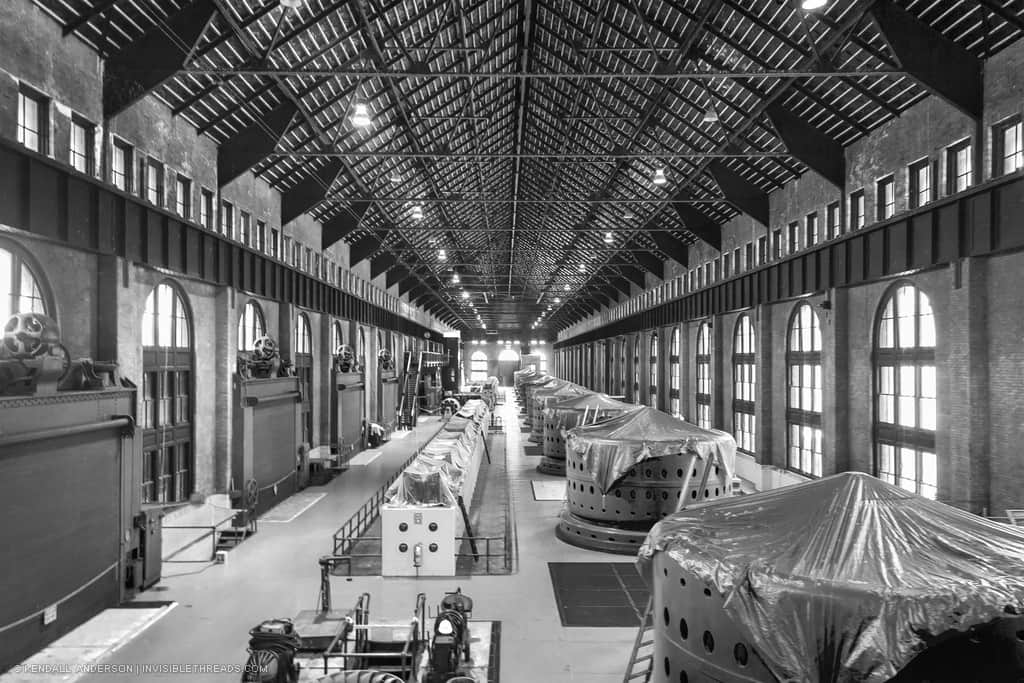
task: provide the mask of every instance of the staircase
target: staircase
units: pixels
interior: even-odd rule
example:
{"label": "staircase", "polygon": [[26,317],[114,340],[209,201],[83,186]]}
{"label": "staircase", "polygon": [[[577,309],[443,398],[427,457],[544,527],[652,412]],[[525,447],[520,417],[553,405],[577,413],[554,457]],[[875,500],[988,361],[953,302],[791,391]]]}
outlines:
{"label": "staircase", "polygon": [[648,600],[629,660],[623,683],[629,683],[633,681],[639,681],[643,683],[647,683],[651,678],[653,659],[654,630],[652,614],[653,610],[653,597]]}
{"label": "staircase", "polygon": [[405,366],[402,384],[402,392],[399,411],[399,428],[406,428],[411,429],[416,426],[419,410],[417,394],[420,380],[420,355],[412,352],[405,352]]}

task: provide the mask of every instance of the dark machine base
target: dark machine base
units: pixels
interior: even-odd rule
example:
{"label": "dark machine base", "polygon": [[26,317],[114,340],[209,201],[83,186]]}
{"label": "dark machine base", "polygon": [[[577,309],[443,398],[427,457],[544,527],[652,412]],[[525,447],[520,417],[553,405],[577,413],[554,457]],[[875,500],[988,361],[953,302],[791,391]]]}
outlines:
{"label": "dark machine base", "polygon": [[551,475],[564,476],[566,472],[566,463],[564,459],[556,459],[544,456],[541,462],[536,468],[539,473]]}
{"label": "dark machine base", "polygon": [[577,516],[566,509],[562,509],[556,529],[556,536],[561,540],[572,545],[586,549],[625,555],[636,555],[649,530],[639,529],[624,529],[619,527],[597,523]]}

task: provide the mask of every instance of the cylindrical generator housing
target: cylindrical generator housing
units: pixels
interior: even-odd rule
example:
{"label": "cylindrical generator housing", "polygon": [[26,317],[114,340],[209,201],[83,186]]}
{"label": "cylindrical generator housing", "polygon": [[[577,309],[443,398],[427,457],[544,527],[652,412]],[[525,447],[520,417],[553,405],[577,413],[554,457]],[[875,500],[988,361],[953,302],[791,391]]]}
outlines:
{"label": "cylindrical generator housing", "polygon": [[537,378],[524,382],[522,386],[522,411],[525,413],[524,426],[531,426],[532,409],[530,409],[532,405],[532,399],[535,391],[556,381],[565,381],[549,376],[545,376],[541,378]]}
{"label": "cylindrical generator housing", "polygon": [[561,407],[566,401],[550,403],[543,413],[543,457],[537,469],[541,473],[557,475],[566,475],[566,446],[564,432],[581,424],[581,420],[585,415],[587,424],[592,424],[637,408],[638,406],[614,401],[622,406],[621,408],[599,407],[603,403],[613,402],[610,398],[595,394],[593,402],[594,408],[585,405],[580,407],[580,401],[572,401],[573,407]]}
{"label": "cylindrical generator housing", "polygon": [[555,531],[559,538],[574,545],[606,552],[635,555],[653,524],[675,511],[679,505],[681,496],[685,495],[689,503],[705,502],[731,495],[731,489],[723,468],[713,462],[704,487],[700,487],[707,461],[703,461],[693,453],[685,452],[640,462],[607,493],[603,495],[587,468],[585,455],[568,450],[566,454],[566,503]]}
{"label": "cylindrical generator housing", "polygon": [[533,403],[533,412],[531,418],[531,433],[529,440],[538,443],[543,443],[544,435],[544,415],[547,407],[564,399],[589,394],[594,392],[579,385],[568,383],[556,388],[552,388],[552,384],[534,392]]}
{"label": "cylindrical generator housing", "polygon": [[764,664],[751,644],[743,640],[731,617],[724,609],[724,597],[714,588],[680,567],[667,553],[656,553],[652,560],[654,583],[652,593],[653,619],[655,628],[653,657],[650,683],[677,683],[682,680],[691,683],[738,683],[755,682],[773,683],[777,680]]}

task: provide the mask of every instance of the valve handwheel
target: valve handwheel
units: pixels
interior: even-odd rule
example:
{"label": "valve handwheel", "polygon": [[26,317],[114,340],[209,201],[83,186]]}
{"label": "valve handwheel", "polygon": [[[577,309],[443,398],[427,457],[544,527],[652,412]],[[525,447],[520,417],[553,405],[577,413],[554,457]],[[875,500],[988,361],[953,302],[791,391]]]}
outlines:
{"label": "valve handwheel", "polygon": [[250,510],[255,509],[258,502],[259,492],[257,481],[254,478],[247,481],[245,489],[245,500],[246,508]]}

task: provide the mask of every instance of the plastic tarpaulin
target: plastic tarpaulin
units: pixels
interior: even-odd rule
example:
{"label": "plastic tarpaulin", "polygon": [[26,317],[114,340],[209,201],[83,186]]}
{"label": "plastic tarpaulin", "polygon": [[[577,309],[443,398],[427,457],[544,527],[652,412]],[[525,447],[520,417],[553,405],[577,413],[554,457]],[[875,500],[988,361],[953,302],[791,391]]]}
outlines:
{"label": "plastic tarpaulin", "polygon": [[592,393],[566,398],[560,398],[555,402],[549,402],[544,412],[545,417],[550,417],[554,412],[559,411],[563,412],[563,416],[559,422],[558,428],[565,426],[565,419],[564,414],[569,411],[577,411],[581,413],[604,415],[613,415],[640,409],[640,405],[623,402],[612,398],[606,394]]}
{"label": "plastic tarpaulin", "polygon": [[651,575],[651,558],[661,552],[726,596],[724,608],[780,681],[885,681],[895,675],[926,647],[927,640],[951,629],[962,631],[1005,615],[1003,609],[1024,613],[1024,530],[998,523],[908,492],[863,473],[847,473],[750,496],[730,498],[677,512],[654,525],[638,555],[637,566],[650,584],[660,578]]}
{"label": "plastic tarpaulin", "polygon": [[443,463],[431,458],[417,457],[398,477],[385,493],[385,502],[390,505],[415,506],[453,506],[458,502],[451,476],[448,470],[448,463]]}
{"label": "plastic tarpaulin", "polygon": [[607,494],[622,477],[639,462],[680,453],[694,453],[704,460],[713,457],[712,464],[721,464],[725,470],[724,481],[731,482],[735,468],[736,445],[733,436],[718,430],[706,430],[649,407],[641,407],[635,410],[592,425],[575,427],[567,432],[567,448],[584,456],[589,473],[603,494]]}

